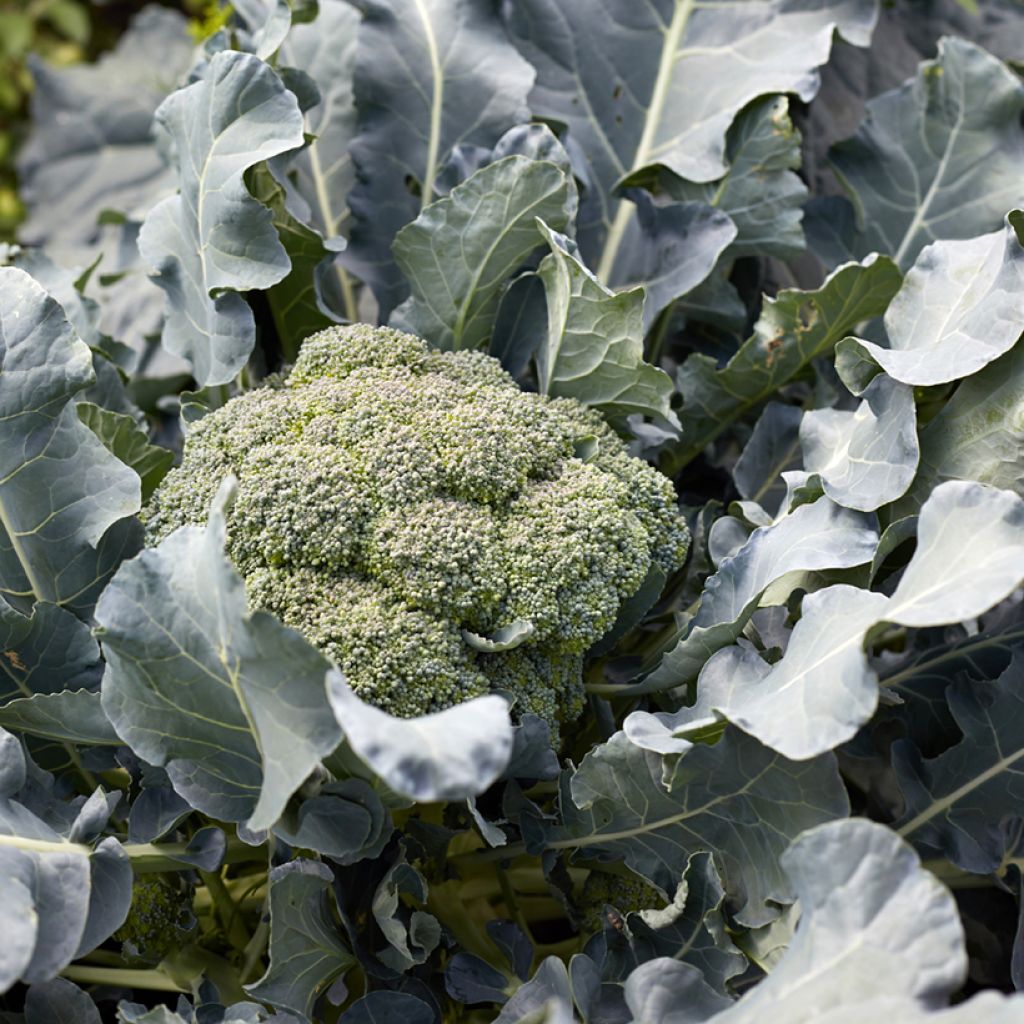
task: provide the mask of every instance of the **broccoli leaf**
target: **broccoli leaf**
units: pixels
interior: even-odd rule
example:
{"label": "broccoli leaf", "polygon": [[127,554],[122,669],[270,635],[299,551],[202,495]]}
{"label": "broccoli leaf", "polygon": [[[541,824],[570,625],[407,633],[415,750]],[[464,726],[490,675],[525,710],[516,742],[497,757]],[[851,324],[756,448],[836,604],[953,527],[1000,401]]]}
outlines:
{"label": "broccoli leaf", "polygon": [[572,179],[554,163],[513,155],[483,167],[446,196],[426,207],[417,218],[398,233],[393,246],[395,259],[411,283],[412,297],[392,313],[391,325],[423,337],[436,347],[447,350],[487,348],[505,281],[544,242],[537,223],[540,218],[561,229],[567,226],[575,207],[576,193]]}
{"label": "broccoli leaf", "polygon": [[827,354],[836,342],[858,323],[882,313],[900,286],[900,274],[890,259],[871,256],[859,264],[847,264],[834,271],[816,291],[789,289],[768,300],[751,336],[722,370],[709,356],[699,353],[690,356],[678,371],[677,386],[683,397],[682,413],[683,441],[671,460],[680,467],[693,459],[730,424],[762,403],[814,359]]}
{"label": "broccoli leaf", "polygon": [[860,393],[879,368],[899,382],[924,386],[945,383],[973,374],[1011,349],[1024,329],[1024,246],[1020,243],[1024,226],[1024,212],[1017,209],[1009,214],[1004,230],[961,241],[942,240],[923,248],[884,317],[889,348],[855,338],[845,338],[836,345],[836,370],[854,392]]}
{"label": "broccoli leaf", "polygon": [[817,67],[827,61],[835,31],[860,46],[869,42],[877,11],[871,0],[840,3],[822,0],[797,7],[775,0],[740,18],[729,6],[703,6],[687,0],[658,0],[639,9],[631,0],[614,0],[596,17],[588,0],[528,0],[509,7],[509,26],[516,43],[538,71],[530,102],[535,114],[564,123],[585,154],[587,179],[592,184],[580,216],[580,235],[584,258],[597,268],[597,277],[610,282],[615,276],[620,243],[633,214],[630,201],[616,198],[616,188],[623,180],[658,164],[687,179],[702,182],[718,179],[726,172],[726,134],[736,114],[749,102],[765,94],[791,92],[808,101],[818,89]]}
{"label": "broccoli leaf", "polygon": [[68,323],[60,306],[24,270],[0,268],[0,573],[0,594],[11,604],[28,611],[34,601],[45,601],[86,612],[95,594],[116,567],[128,528],[117,524],[139,510],[141,494],[138,475],[111,455],[78,417],[73,396],[94,382],[91,354]]}
{"label": "broccoli leaf", "polygon": [[18,980],[30,983],[52,979],[74,958],[95,948],[123,923],[130,903],[132,873],[128,857],[116,839],[106,838],[93,845],[113,806],[100,789],[78,808],[63,808],[48,821],[47,810],[28,777],[39,770],[30,764],[14,736],[0,728],[0,878],[4,895],[0,918],[6,940],[4,956],[0,958],[0,992],[5,992]]}
{"label": "broccoli leaf", "polygon": [[354,169],[349,149],[355,131],[356,117],[353,95],[357,32],[360,20],[358,11],[343,0],[321,0],[319,13],[313,22],[294,26],[280,47],[279,58],[284,65],[301,69],[315,81],[320,91],[320,102],[304,113],[305,132],[315,138],[288,164],[295,187],[308,205],[311,225],[327,240],[342,234],[349,218],[345,200],[354,182]]}
{"label": "broccoli leaf", "polygon": [[922,509],[918,525],[918,547],[891,597],[840,584],[804,597],[801,618],[794,629],[783,658],[771,667],[748,651],[732,648],[709,661],[698,680],[696,705],[674,714],[633,713],[626,723],[627,734],[644,747],[666,753],[683,753],[691,746],[686,737],[705,729],[720,714],[771,748],[795,760],[817,756],[849,740],[874,713],[878,699],[878,679],[863,649],[870,630],[880,621],[927,628],[975,618],[1008,596],[1024,578],[1024,546],[1020,538],[1024,504],[1016,495],[973,484],[950,482],[937,488]]}
{"label": "broccoli leaf", "polygon": [[85,746],[96,745],[119,746],[121,742],[102,709],[100,693],[86,690],[68,690],[60,692],[35,694],[29,697],[15,699],[0,706],[0,726],[26,734]]}
{"label": "broccoli leaf", "polygon": [[789,99],[785,96],[765,96],[743,109],[732,124],[727,137],[726,153],[729,169],[722,179],[705,183],[689,181],[664,168],[659,168],[658,186],[676,201],[698,201],[706,203],[725,213],[735,226],[737,234],[727,250],[728,256],[771,255],[783,258],[791,257],[803,250],[805,245],[801,222],[801,208],[807,199],[807,188],[795,172],[801,166],[800,133],[794,128],[789,112]]}
{"label": "broccoli leaf", "polygon": [[906,802],[904,813],[896,824],[899,834],[927,851],[937,851],[963,869],[983,875],[1001,869],[1006,858],[1019,856],[1018,796],[1024,761],[1024,706],[1019,695],[1019,682],[1024,664],[1024,652],[1017,647],[1009,665],[997,679],[988,683],[968,679],[952,685],[946,693],[950,709],[964,739],[936,758],[924,761],[910,740],[898,740],[893,750],[894,767]]}
{"label": "broccoli leaf", "polygon": [[180,194],[166,198],[148,212],[139,236],[139,248],[157,283],[166,292],[167,314],[162,343],[173,353],[189,360],[199,385],[223,384],[233,379],[247,361],[255,343],[254,314],[239,292],[270,287],[287,277],[291,262],[274,228],[271,212],[248,194],[242,174],[254,164],[303,145],[303,120],[296,100],[270,67],[252,55],[223,50],[211,59],[201,79],[171,95],[157,110],[156,122],[172,142]]}
{"label": "broccoli leaf", "polygon": [[104,409],[90,402],[78,402],[77,407],[79,417],[96,435],[110,452],[137,473],[140,479],[142,502],[148,501],[151,495],[173,464],[173,453],[166,448],[150,444],[146,434],[140,429],[132,416]]}
{"label": "broccoli leaf", "polygon": [[47,244],[50,256],[75,261],[100,235],[100,214],[110,210],[125,214],[140,213],[173,185],[159,149],[152,144],[152,116],[158,105],[179,83],[191,65],[194,50],[182,13],[152,4],[140,11],[113,51],[94,64],[56,68],[34,59],[33,134],[19,156],[18,170],[30,216],[20,229],[21,240],[30,245]]}
{"label": "broccoli leaf", "polygon": [[485,695],[433,714],[407,719],[395,718],[359,699],[336,671],[328,677],[328,696],[349,745],[362,761],[396,793],[423,802],[464,799],[482,793],[501,775],[511,758],[513,734],[506,701],[498,695]]}
{"label": "broccoli leaf", "polygon": [[919,451],[913,390],[881,373],[867,385],[856,410],[824,409],[805,412],[798,430],[806,470],[819,476],[826,494],[840,505],[862,511],[873,511],[900,498],[911,485],[918,466]]}
{"label": "broccoli leaf", "polygon": [[723,254],[737,236],[737,227],[727,215],[704,202],[656,203],[642,190],[634,188],[626,191],[637,210],[623,237],[620,252],[622,266],[612,274],[609,282],[617,291],[633,285],[645,287],[647,299],[643,309],[643,325],[645,332],[651,328],[660,313],[674,301],[687,295],[707,279]]}
{"label": "broccoli leaf", "polygon": [[246,823],[253,830],[269,828],[277,821],[290,797],[320,761],[337,747],[342,735],[327,700],[324,682],[329,663],[297,633],[264,612],[249,614],[243,582],[224,554],[225,530],[223,503],[230,491],[226,481],[205,529],[190,527],[178,530],[157,547],[124,564],[103,594],[95,615],[108,668],[103,683],[103,707],[118,734],[144,759],[166,769],[176,790],[193,806],[215,818]]}
{"label": "broccoli leaf", "polygon": [[864,122],[853,137],[833,147],[829,158],[856,205],[860,252],[877,251],[891,256],[902,269],[908,269],[924,246],[937,239],[957,239],[996,229],[1008,209],[1019,203],[1019,181],[1024,171],[1024,131],[1019,120],[1024,109],[1024,85],[1004,63],[964,39],[940,39],[936,59],[922,62],[914,79],[869,101]]}
{"label": "broccoli leaf", "polygon": [[343,263],[372,288],[384,320],[409,291],[391,255],[392,242],[399,230],[435,201],[438,174],[455,145],[465,144],[491,148],[505,131],[527,119],[526,97],[533,80],[533,71],[511,46],[490,5],[476,0],[373,0],[362,5],[364,16],[359,28],[354,87],[359,126],[350,151],[356,170],[356,183],[349,197],[352,219],[349,248]]}
{"label": "broccoli leaf", "polygon": [[795,896],[777,861],[789,842],[805,829],[848,813],[847,798],[831,754],[803,762],[789,761],[733,728],[729,728],[714,746],[698,745],[674,764],[632,744],[622,732],[589,753],[569,781],[562,797],[563,826],[552,831],[547,846],[578,851],[588,857],[621,861],[666,892],[674,891],[692,853],[705,848],[716,854],[735,919],[752,928],[769,922],[775,914],[767,902],[790,903]]}
{"label": "broccoli leaf", "polygon": [[951,479],[972,480],[1024,494],[1024,433],[1021,426],[1024,421],[1024,347],[1018,344],[1008,353],[962,383],[936,416],[921,431],[921,467],[918,477],[905,503],[907,507],[920,505],[938,482]]}
{"label": "broccoli leaf", "polygon": [[91,997],[73,983],[63,978],[54,979],[31,986],[26,994],[25,1005],[25,1024],[102,1024],[99,1011]]}
{"label": "broccoli leaf", "polygon": [[682,639],[664,657],[659,667],[629,692],[652,692],[681,685],[694,678],[713,652],[736,641],[768,586],[788,573],[829,568],[846,568],[870,562],[878,539],[869,516],[840,508],[826,497],[800,506],[775,524],[757,529],[735,555],[725,560],[706,586],[699,608]]}
{"label": "broccoli leaf", "polygon": [[[862,1002],[873,992],[884,992],[888,998],[926,1005],[944,1000],[961,985],[967,964],[954,897],[921,866],[911,848],[883,827],[861,819],[820,825],[801,836],[782,856],[783,869],[795,888],[802,915],[791,945],[769,977],[733,1009],[715,1018],[723,1023],[782,1018],[792,1022],[817,1021],[820,1007]],[[856,905],[863,912],[852,916],[843,910]]]}
{"label": "broccoli leaf", "polygon": [[540,227],[551,249],[537,272],[544,286],[547,306],[547,335],[535,354],[540,393],[570,397],[611,414],[623,416],[633,413],[651,415],[673,427],[679,423],[669,405],[672,395],[671,379],[661,370],[643,361],[643,327],[644,289],[639,287],[616,293],[604,287],[578,259],[569,240],[541,222]]}
{"label": "broccoli leaf", "polygon": [[318,997],[357,962],[338,936],[340,930],[334,919],[333,875],[326,866],[310,860],[296,860],[273,869],[270,874],[270,965],[265,975],[247,990],[254,998],[280,1009],[291,1010],[308,1018]]}

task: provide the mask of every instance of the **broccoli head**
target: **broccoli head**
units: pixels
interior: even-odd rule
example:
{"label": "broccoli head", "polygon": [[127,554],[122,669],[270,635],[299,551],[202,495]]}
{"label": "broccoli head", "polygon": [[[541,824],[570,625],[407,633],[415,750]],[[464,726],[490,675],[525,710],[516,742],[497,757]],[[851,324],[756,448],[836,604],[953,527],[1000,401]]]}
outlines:
{"label": "broccoli head", "polygon": [[[229,555],[245,579],[251,605],[276,613],[339,664],[357,694],[394,715],[411,716],[438,710],[494,689],[514,696],[517,710],[536,712],[555,724],[576,716],[582,706],[582,656],[614,623],[622,603],[636,592],[654,564],[669,574],[683,563],[689,538],[670,481],[630,453],[598,414],[574,401],[523,392],[495,359],[479,353],[433,351],[421,340],[394,330],[359,325],[329,329],[307,339],[288,378],[238,396],[196,423],[188,433],[181,465],[168,475],[143,514],[153,542],[181,525],[203,523],[219,482],[231,472],[239,479],[238,495],[228,515]],[[514,649],[488,641],[510,626],[526,639]]]}
{"label": "broccoli head", "polygon": [[609,920],[605,908],[610,906],[623,915],[648,910],[665,908],[666,900],[660,892],[641,878],[631,874],[625,875],[599,870],[592,870],[585,880],[576,908],[581,922],[581,931],[585,936],[601,931]]}
{"label": "broccoli head", "polygon": [[192,912],[194,887],[181,876],[139,875],[133,883],[132,901],[127,919],[112,937],[122,943],[122,953],[126,961],[133,963],[155,965],[190,940],[197,930],[198,924]]}

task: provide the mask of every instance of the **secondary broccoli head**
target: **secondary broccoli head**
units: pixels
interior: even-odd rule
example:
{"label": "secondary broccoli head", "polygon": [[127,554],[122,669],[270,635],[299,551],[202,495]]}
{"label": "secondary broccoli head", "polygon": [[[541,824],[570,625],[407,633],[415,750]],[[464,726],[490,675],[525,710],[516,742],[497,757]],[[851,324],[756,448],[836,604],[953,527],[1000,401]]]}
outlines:
{"label": "secondary broccoli head", "polygon": [[594,869],[587,877],[575,907],[581,922],[581,931],[586,936],[600,931],[611,921],[606,908],[611,907],[623,915],[647,910],[664,908],[667,902],[662,894],[640,877],[631,874],[625,875]]}
{"label": "secondary broccoli head", "polygon": [[112,938],[122,942],[122,953],[126,960],[133,963],[155,965],[184,944],[193,936],[198,926],[192,911],[194,887],[182,877],[155,874],[138,876],[133,884],[132,901],[127,919]]}
{"label": "secondary broccoli head", "polygon": [[[622,603],[636,592],[654,564],[667,574],[682,565],[689,539],[669,481],[629,452],[598,414],[573,401],[524,393],[493,359],[482,354],[433,352],[421,340],[393,330],[362,325],[324,330],[306,341],[287,380],[236,397],[192,427],[180,466],[168,475],[144,513],[154,542],[182,524],[204,522],[217,485],[230,472],[240,484],[228,521],[229,553],[245,579],[251,604],[276,613],[337,662],[358,694],[395,715],[410,716],[435,711],[496,688],[515,696],[517,709],[535,712],[554,722],[576,716],[582,706],[581,655],[613,625]],[[466,634],[489,638],[508,625],[531,626],[526,642],[513,650],[491,650]]]}

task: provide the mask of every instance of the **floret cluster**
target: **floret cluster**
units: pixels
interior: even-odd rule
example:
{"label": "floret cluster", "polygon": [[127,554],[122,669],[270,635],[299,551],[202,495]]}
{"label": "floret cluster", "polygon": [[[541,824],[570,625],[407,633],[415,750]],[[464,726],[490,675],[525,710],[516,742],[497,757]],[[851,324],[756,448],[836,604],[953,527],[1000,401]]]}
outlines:
{"label": "floret cluster", "polygon": [[575,908],[581,920],[582,934],[593,934],[602,930],[615,916],[609,917],[607,908],[612,908],[622,915],[654,909],[663,909],[666,903],[665,896],[643,879],[631,873],[617,873],[596,869],[587,876]]}
{"label": "floret cluster", "polygon": [[[418,338],[389,329],[361,325],[324,330],[306,341],[287,379],[238,396],[197,423],[188,436],[181,465],[167,477],[145,513],[153,542],[182,524],[203,522],[217,486],[231,472],[239,479],[238,496],[229,514],[229,553],[245,579],[251,604],[277,614],[337,662],[358,694],[395,715],[408,716],[435,711],[494,689],[513,695],[517,712],[532,712],[554,722],[574,717],[582,706],[581,657],[614,623],[623,601],[635,594],[654,564],[667,574],[683,564],[689,538],[670,481],[630,453],[600,415],[576,402],[523,392],[496,360],[477,352],[433,352]],[[488,650],[488,638],[513,625],[528,638],[512,650]]]}

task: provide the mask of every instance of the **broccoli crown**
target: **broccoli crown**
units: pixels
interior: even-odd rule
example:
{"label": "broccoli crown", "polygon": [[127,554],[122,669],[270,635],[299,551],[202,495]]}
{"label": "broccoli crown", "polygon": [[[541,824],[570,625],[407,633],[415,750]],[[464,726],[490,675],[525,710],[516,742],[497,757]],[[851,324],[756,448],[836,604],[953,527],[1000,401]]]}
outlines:
{"label": "broccoli crown", "polygon": [[[288,378],[238,396],[197,423],[188,434],[181,465],[169,474],[144,513],[150,540],[157,540],[182,524],[203,522],[218,484],[230,472],[239,477],[238,495],[228,517],[229,554],[245,579],[251,605],[274,612],[337,662],[358,694],[395,715],[410,716],[435,711],[493,689],[511,693],[518,709],[536,712],[553,722],[576,716],[582,706],[581,655],[613,625],[622,602],[637,591],[653,563],[669,574],[684,561],[689,538],[670,481],[628,451],[599,415],[574,401],[524,393],[494,359],[480,353],[431,351],[420,339],[389,329],[360,325],[328,329],[307,339]],[[533,630],[521,647],[496,653],[467,642],[467,632],[486,638],[514,623],[529,623]]]}
{"label": "broccoli crown", "polygon": [[623,875],[595,869],[586,878],[576,907],[581,923],[582,934],[588,935],[601,931],[609,921],[605,908],[610,906],[623,915],[651,909],[665,908],[666,900],[662,894],[640,877],[633,875]]}
{"label": "broccoli crown", "polygon": [[197,922],[192,912],[193,886],[177,876],[171,878],[156,874],[139,876],[134,880],[131,905],[127,919],[113,937],[122,943],[122,953],[127,961],[155,965],[187,941],[197,929]]}

